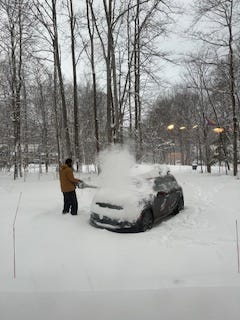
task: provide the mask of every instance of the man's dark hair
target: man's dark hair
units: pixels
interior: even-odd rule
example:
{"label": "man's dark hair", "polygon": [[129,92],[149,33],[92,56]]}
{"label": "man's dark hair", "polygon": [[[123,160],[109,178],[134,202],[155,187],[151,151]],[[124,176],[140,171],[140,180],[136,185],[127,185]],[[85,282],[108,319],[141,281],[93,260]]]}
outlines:
{"label": "man's dark hair", "polygon": [[65,160],[65,164],[69,166],[70,168],[72,165],[72,160],[73,159],[69,158]]}

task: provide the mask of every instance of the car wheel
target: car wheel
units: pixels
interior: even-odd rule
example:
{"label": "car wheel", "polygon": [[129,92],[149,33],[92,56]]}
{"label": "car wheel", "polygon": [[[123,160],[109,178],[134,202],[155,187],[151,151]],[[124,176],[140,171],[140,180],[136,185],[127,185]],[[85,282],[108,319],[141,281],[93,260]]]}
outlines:
{"label": "car wheel", "polygon": [[182,210],[184,207],[184,200],[182,196],[181,197],[178,202],[177,206],[174,211],[173,214],[178,214],[180,210]]}
{"label": "car wheel", "polygon": [[143,212],[142,215],[140,222],[140,231],[144,231],[143,232],[147,230],[152,228],[153,224],[153,215],[151,211],[152,210],[147,210]]}

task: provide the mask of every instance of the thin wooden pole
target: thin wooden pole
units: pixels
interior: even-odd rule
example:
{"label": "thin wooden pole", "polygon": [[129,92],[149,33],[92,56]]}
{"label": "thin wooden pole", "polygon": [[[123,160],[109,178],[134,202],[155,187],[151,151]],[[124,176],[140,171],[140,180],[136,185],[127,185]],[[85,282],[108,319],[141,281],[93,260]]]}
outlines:
{"label": "thin wooden pole", "polygon": [[240,272],[240,262],[239,247],[239,243],[238,228],[238,222],[236,219],[236,240],[237,256],[238,272],[239,274]]}
{"label": "thin wooden pole", "polygon": [[21,191],[19,197],[16,210],[13,224],[13,262],[14,276],[14,280],[16,277],[16,243],[15,228],[17,216],[20,203],[22,195],[22,193]]}

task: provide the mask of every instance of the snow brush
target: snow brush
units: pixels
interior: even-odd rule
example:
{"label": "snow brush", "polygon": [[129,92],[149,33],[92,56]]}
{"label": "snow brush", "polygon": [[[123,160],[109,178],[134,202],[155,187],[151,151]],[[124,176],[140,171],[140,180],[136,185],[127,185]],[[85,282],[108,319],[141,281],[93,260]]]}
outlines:
{"label": "snow brush", "polygon": [[82,181],[78,183],[77,186],[79,189],[90,188],[98,188],[98,186],[92,185],[90,185],[86,183],[83,181]]}

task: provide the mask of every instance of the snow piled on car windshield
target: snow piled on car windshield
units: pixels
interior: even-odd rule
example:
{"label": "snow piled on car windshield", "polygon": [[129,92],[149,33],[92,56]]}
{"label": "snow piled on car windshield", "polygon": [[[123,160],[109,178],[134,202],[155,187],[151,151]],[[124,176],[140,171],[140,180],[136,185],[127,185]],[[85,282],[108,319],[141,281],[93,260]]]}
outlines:
{"label": "snow piled on car windshield", "polygon": [[[102,216],[107,216],[115,219],[133,221],[137,219],[146,200],[150,198],[153,193],[152,185],[153,183],[153,178],[159,176],[159,174],[164,174],[168,171],[168,167],[162,167],[158,165],[137,164],[134,157],[128,149],[121,149],[114,147],[102,153],[99,158],[101,169],[98,184],[100,186],[100,190],[96,193],[91,207],[91,211],[97,213]],[[114,209],[100,206],[96,204],[98,202],[105,203],[122,207],[122,209]]]}

